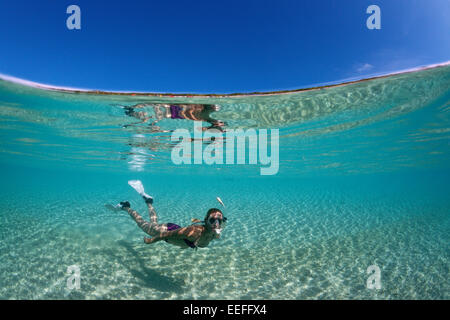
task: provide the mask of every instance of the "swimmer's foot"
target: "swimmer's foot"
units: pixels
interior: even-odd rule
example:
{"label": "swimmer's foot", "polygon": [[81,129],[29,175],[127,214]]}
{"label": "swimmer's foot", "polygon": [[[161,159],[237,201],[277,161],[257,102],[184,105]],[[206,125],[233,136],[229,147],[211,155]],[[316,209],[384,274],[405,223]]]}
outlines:
{"label": "swimmer's foot", "polygon": [[105,205],[106,208],[112,211],[118,212],[116,211],[127,210],[125,209],[130,208],[130,203],[127,201],[123,201],[125,202],[120,202],[120,203],[114,206],[110,204]]}
{"label": "swimmer's foot", "polygon": [[114,207],[118,209],[119,210],[125,210],[129,208],[130,208],[130,203],[128,201],[124,201],[122,202],[121,202]]}
{"label": "swimmer's foot", "polygon": [[125,202],[120,202],[118,205],[120,208],[126,210],[124,209],[130,208],[130,203],[127,201],[123,201]]}
{"label": "swimmer's foot", "polygon": [[149,204],[153,204],[153,198],[151,196],[147,195],[143,195],[143,198],[145,202]]}

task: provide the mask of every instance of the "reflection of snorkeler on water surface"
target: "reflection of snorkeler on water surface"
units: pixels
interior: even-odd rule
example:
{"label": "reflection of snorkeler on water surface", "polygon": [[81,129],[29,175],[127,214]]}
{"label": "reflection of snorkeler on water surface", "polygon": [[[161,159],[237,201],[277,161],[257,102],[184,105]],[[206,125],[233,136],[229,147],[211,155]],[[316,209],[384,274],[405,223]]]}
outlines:
{"label": "reflection of snorkeler on water surface", "polygon": [[156,123],[164,119],[183,119],[195,121],[204,121],[209,123],[210,127],[202,127],[202,132],[211,129],[216,129],[222,132],[225,125],[225,122],[211,118],[210,113],[220,110],[220,106],[211,104],[176,104],[178,105],[170,104],[146,104],[142,103],[137,105],[123,107],[125,110],[125,114],[140,120],[140,122],[124,125],[126,127],[147,122],[154,117],[148,115],[148,112],[136,110],[147,106],[152,106],[155,114],[155,120],[149,125],[158,132],[159,127],[155,126]]}
{"label": "reflection of snorkeler on water surface", "polygon": [[[139,122],[131,123],[123,126],[125,128],[149,122],[152,118],[154,120],[149,126],[151,136],[144,136],[146,126],[137,126],[138,132],[131,137],[128,144],[132,147],[131,151],[124,153],[133,158],[137,157],[141,163],[144,158],[153,158],[154,156],[147,153],[145,149],[149,149],[153,151],[157,151],[161,149],[173,148],[173,144],[170,140],[170,136],[164,135],[155,135],[155,133],[169,133],[173,130],[163,130],[155,124],[164,119],[183,119],[195,121],[203,121],[208,122],[210,126],[201,127],[201,131],[217,130],[217,132],[225,132],[223,128],[226,124],[222,121],[211,118],[211,113],[219,110],[221,106],[210,104],[182,104],[178,105],[160,104],[153,104],[142,103],[131,106],[122,106],[126,115],[140,120]],[[203,137],[199,140],[207,144],[218,142],[225,141],[225,138],[212,136],[210,137]],[[149,113],[143,109],[145,107],[153,107],[155,116],[149,115]],[[192,142],[198,140],[190,137],[189,141]]]}

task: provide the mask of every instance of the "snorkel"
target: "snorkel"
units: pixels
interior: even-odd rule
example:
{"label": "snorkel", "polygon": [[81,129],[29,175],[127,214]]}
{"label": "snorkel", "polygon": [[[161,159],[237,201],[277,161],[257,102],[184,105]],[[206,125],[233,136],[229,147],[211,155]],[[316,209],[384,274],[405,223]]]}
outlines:
{"label": "snorkel", "polygon": [[220,238],[220,235],[224,228],[225,227],[227,218],[225,217],[223,217],[223,220],[219,227],[214,229],[215,234],[215,238]]}
{"label": "snorkel", "polygon": [[[219,226],[214,229],[215,234],[215,238],[220,238],[220,235],[226,224],[227,218],[222,214],[222,221],[219,225]],[[220,197],[216,197],[216,199],[225,209],[225,206],[223,202]],[[216,222],[217,224],[217,219]]]}

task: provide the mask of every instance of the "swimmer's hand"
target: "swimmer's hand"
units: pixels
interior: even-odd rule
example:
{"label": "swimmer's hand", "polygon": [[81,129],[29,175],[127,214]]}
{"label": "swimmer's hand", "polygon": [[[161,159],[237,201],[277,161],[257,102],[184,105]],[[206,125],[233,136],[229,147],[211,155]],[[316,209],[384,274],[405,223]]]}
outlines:
{"label": "swimmer's hand", "polygon": [[149,244],[159,241],[169,239],[186,239],[194,243],[201,235],[205,227],[199,226],[190,226],[188,227],[183,227],[183,228],[165,232],[163,232],[159,235],[151,238],[144,237],[144,243]]}
{"label": "swimmer's hand", "polygon": [[156,236],[156,237],[149,238],[145,237],[144,238],[144,242],[147,244],[151,244],[158,241],[162,240],[161,238]]}

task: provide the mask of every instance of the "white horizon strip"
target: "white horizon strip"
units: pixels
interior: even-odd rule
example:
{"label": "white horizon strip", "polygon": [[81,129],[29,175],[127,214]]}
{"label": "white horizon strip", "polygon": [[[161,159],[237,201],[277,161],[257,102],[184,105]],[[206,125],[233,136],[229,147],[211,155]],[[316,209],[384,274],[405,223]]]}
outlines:
{"label": "white horizon strip", "polygon": [[[106,93],[126,93],[153,94],[167,94],[162,92],[140,91],[118,90],[93,89],[85,88],[69,87],[46,84],[20,78],[0,73],[0,80],[2,80],[30,87],[47,90],[63,91],[70,91],[93,92],[98,91]],[[382,77],[417,71],[438,67],[450,65],[450,60],[444,62],[426,65],[385,73],[376,73],[363,76],[363,78],[358,76],[327,82],[308,85],[310,86],[291,89],[276,89],[275,91],[290,91],[304,89],[308,89],[321,86],[346,84],[347,82],[358,81],[378,77]],[[189,92],[189,93],[206,96],[212,94],[225,95],[229,95],[232,93],[197,93]],[[275,93],[272,91],[261,91],[261,94],[268,93]],[[186,92],[182,92],[178,93],[174,92],[169,92],[172,94],[186,94]],[[243,93],[245,96],[247,93]]]}
{"label": "white horizon strip", "polygon": [[0,73],[0,79],[14,83],[20,84],[26,86],[43,89],[52,90],[60,90],[79,91],[90,91],[90,89],[82,88],[68,87],[51,85],[47,84],[40,83],[12,76]]}

